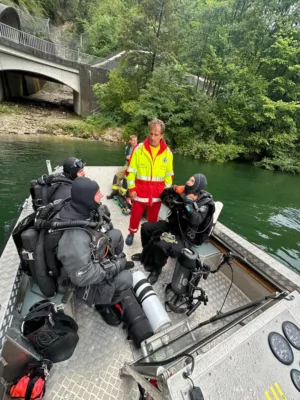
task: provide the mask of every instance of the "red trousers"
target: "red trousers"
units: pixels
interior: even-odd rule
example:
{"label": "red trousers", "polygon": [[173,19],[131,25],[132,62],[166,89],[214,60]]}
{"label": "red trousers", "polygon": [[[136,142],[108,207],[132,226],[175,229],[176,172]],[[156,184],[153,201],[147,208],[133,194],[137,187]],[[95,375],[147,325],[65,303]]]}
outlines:
{"label": "red trousers", "polygon": [[156,202],[154,203],[150,206],[138,201],[133,201],[132,204],[131,208],[131,212],[129,228],[129,232],[132,234],[136,233],[139,227],[140,222],[143,214],[146,208],[147,208],[147,218],[148,222],[156,222],[158,221],[158,217],[161,205],[161,202]]}

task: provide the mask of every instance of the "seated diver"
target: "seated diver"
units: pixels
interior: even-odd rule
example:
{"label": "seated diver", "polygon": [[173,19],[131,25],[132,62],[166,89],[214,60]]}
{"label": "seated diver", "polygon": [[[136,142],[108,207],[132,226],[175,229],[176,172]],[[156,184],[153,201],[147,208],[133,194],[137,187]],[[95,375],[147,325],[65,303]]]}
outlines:
{"label": "seated diver", "polygon": [[143,252],[132,256],[132,260],[142,262],[146,270],[151,271],[148,277],[149,283],[154,284],[157,280],[162,270],[163,266],[167,263],[168,257],[176,258],[180,256],[183,248],[190,247],[194,245],[201,245],[208,237],[213,221],[213,216],[215,209],[214,202],[211,195],[203,189],[207,186],[207,180],[205,176],[199,173],[194,175],[186,182],[185,186],[174,186],[164,190],[161,196],[162,202],[170,208],[170,214],[167,221],[149,222],[143,223],[141,229],[141,237]]}
{"label": "seated diver", "polygon": [[86,175],[84,169],[85,163],[83,160],[73,157],[68,157],[63,163],[63,172],[58,175],[53,174],[49,175],[44,175],[40,178],[31,182],[31,186],[30,190],[34,209],[36,210],[38,207],[46,205],[57,200],[65,199],[71,196],[71,186],[73,182],[77,177],[81,176],[82,177]]}
{"label": "seated diver", "polygon": [[[104,234],[101,229],[81,228],[72,228],[64,229],[59,239],[55,253],[69,279],[76,287],[77,296],[82,299],[90,306],[94,305],[107,324],[115,326],[121,322],[119,310],[115,305],[122,299],[124,291],[132,286],[132,275],[130,270],[134,265],[133,261],[127,262],[123,252],[124,240],[121,232],[117,229],[110,229]],[[102,196],[98,183],[86,177],[80,177],[74,180],[71,191],[71,201],[64,206],[54,218],[60,221],[71,221],[84,220],[88,222],[100,220],[98,210]]]}

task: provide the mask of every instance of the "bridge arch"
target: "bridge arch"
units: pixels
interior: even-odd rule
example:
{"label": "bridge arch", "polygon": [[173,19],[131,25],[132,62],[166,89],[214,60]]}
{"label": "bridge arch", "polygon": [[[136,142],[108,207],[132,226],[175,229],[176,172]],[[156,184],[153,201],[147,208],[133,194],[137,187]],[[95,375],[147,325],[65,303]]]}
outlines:
{"label": "bridge arch", "polygon": [[21,25],[20,23],[20,19],[18,13],[15,8],[5,5],[0,3],[0,23],[10,26],[16,29],[20,29]]}
{"label": "bridge arch", "polygon": [[[37,75],[42,76],[46,79],[54,80],[65,85],[70,87],[79,94],[80,92],[80,87],[79,70],[74,68],[66,67],[48,61],[44,62],[44,60],[38,59],[35,57],[26,57],[26,59],[18,54],[10,54],[6,51],[5,53],[2,53],[0,61],[0,71],[17,71],[26,75]],[[0,53],[1,51],[1,44],[0,46]]]}

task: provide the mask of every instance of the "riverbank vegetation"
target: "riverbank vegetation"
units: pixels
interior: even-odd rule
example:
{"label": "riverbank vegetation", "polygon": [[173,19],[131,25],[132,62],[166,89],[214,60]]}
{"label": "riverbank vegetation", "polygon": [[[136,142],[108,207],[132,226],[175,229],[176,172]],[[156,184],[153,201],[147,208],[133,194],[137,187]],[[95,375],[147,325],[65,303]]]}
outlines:
{"label": "riverbank vegetation", "polygon": [[209,161],[244,160],[269,169],[277,169],[294,173],[300,173],[300,11],[299,2],[295,0],[164,0],[54,0],[18,0],[38,4],[45,16],[63,21],[72,19],[77,33],[87,32],[87,51],[101,57],[116,51],[126,50],[126,54],[118,68],[110,72],[110,79],[107,84],[95,85],[94,91],[102,111],[89,120],[101,127],[114,126],[124,126],[125,136],[135,132],[141,140],[147,134],[147,121],[155,117],[163,119],[166,123],[166,139],[176,152]]}
{"label": "riverbank vegetation", "polygon": [[279,169],[293,173],[300,172],[300,34],[300,4],[293,0],[253,0],[213,1],[146,0],[128,9],[125,21],[119,21],[120,33],[117,46],[129,51],[117,70],[110,72],[110,81],[104,85],[96,85],[95,93],[102,108],[101,120],[124,126],[127,133],[134,132],[145,137],[147,120],[158,117],[166,121],[168,142],[180,153],[211,161],[225,161],[235,159],[243,159],[269,169]]}

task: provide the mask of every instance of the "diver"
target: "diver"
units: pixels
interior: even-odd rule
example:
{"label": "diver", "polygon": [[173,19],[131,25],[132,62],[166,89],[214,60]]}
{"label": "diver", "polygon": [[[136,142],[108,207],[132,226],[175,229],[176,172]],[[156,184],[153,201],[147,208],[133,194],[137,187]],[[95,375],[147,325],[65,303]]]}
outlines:
{"label": "diver", "polygon": [[[127,260],[123,252],[124,240],[121,232],[117,229],[110,229],[104,233],[102,229],[95,229],[73,228],[64,229],[58,243],[55,253],[71,283],[76,286],[76,295],[90,306],[94,305],[107,324],[114,326],[118,325],[121,321],[119,308],[115,306],[122,298],[126,290],[132,286],[132,275],[130,269],[134,266],[133,262]],[[91,221],[99,221],[99,215],[98,211],[102,196],[98,183],[86,177],[80,177],[75,179],[71,189],[71,201],[64,206],[54,218],[59,221],[72,221],[85,220],[87,223]]]}
{"label": "diver", "polygon": [[152,271],[148,277],[148,281],[152,284],[156,282],[161,272],[163,267],[167,262],[169,256],[173,258],[178,258],[184,248],[189,248],[195,245],[200,245],[208,238],[213,222],[213,216],[215,209],[214,202],[211,195],[204,190],[207,184],[207,178],[202,174],[198,173],[189,178],[184,186],[175,186],[165,189],[161,195],[162,202],[170,208],[170,214],[167,221],[149,222],[142,223],[141,233],[141,237],[143,252],[132,255],[132,261],[141,261],[147,271]]}
{"label": "diver", "polygon": [[48,204],[57,200],[62,200],[71,196],[71,186],[75,178],[85,176],[84,166],[86,165],[84,161],[75,157],[68,157],[63,163],[63,172],[59,174],[44,175],[39,179],[31,181],[30,190],[33,206],[36,211],[40,207]]}

